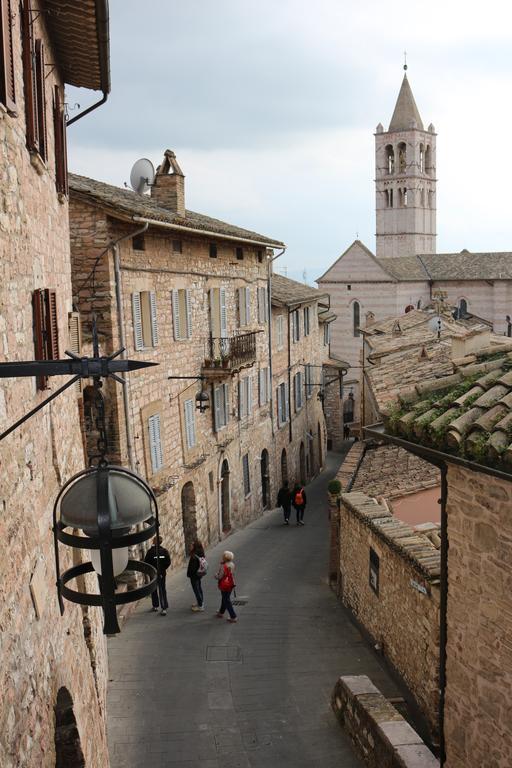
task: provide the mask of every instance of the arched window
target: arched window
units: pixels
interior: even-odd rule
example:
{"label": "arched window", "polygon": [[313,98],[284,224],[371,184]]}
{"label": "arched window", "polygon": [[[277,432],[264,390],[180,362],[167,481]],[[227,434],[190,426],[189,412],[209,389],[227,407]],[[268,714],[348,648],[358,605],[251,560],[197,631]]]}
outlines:
{"label": "arched window", "polygon": [[431,151],[430,146],[427,145],[425,151],[425,157],[424,161],[425,173],[428,175],[432,174],[431,173]]}
{"label": "arched window", "polygon": [[354,337],[360,337],[360,304],[356,300],[353,304],[353,333]]}
{"label": "arched window", "polygon": [[403,193],[403,203],[404,207],[407,207],[408,203],[408,192],[407,188],[404,188]]}
{"label": "arched window", "polygon": [[389,190],[385,190],[384,192],[385,196],[385,201],[386,207],[389,207]]}
{"label": "arched window", "polygon": [[389,191],[389,195],[390,205],[389,207],[393,208],[393,189],[392,189],[390,190]]}
{"label": "arched window", "polygon": [[420,173],[424,173],[425,165],[425,154],[423,144],[420,144],[419,157],[419,167]]}
{"label": "arched window", "polygon": [[394,150],[391,144],[385,147],[386,157],[387,174],[394,174]]}
{"label": "arched window", "polygon": [[398,145],[398,173],[405,173],[407,165],[407,157],[406,144],[403,142]]}

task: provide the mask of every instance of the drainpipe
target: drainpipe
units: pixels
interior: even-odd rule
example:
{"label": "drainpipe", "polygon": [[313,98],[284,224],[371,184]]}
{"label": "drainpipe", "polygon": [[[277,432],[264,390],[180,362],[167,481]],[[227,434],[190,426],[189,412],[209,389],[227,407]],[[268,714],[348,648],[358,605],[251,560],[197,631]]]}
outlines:
{"label": "drainpipe", "polygon": [[439,706],[439,725],[440,759],[441,768],[445,765],[446,755],[445,744],[444,721],[446,683],[447,639],[447,615],[448,593],[448,551],[449,547],[448,532],[447,498],[448,494],[447,466],[444,462],[441,468],[441,547],[440,552],[441,556],[440,565],[440,634],[439,687],[440,691]]}
{"label": "drainpipe", "polygon": [[291,324],[290,319],[291,315],[291,311],[288,307],[287,326],[288,356],[288,406],[289,428],[289,442],[291,445],[293,436],[292,429],[292,404],[291,381],[291,335],[290,337]]}
{"label": "drainpipe", "polygon": [[[149,224],[146,222],[143,226],[134,231],[119,238],[111,244],[114,259],[115,286],[118,320],[118,327],[120,344],[123,349],[121,356],[125,360],[127,356],[126,349],[126,339],[122,293],[120,265],[119,250],[119,244],[123,241],[134,237],[147,231]],[[128,380],[125,372],[121,374],[125,382],[122,388],[125,429],[129,464],[132,471],[136,471],[136,466],[134,453],[132,424],[130,417],[130,408],[128,388]]]}
{"label": "drainpipe", "polygon": [[285,253],[286,248],[283,248],[278,254],[272,257],[267,259],[267,285],[268,307],[268,347],[269,359],[270,401],[271,425],[272,437],[275,437],[275,425],[273,387],[273,373],[272,350],[273,333],[272,312],[272,283],[271,279],[272,273],[272,265],[275,260]]}

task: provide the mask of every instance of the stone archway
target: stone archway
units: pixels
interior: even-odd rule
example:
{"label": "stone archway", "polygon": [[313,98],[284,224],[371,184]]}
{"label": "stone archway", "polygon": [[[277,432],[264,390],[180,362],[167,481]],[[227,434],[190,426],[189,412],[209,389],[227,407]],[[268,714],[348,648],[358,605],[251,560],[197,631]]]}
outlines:
{"label": "stone archway", "polygon": [[61,687],[58,692],[56,702],[54,709],[55,713],[55,751],[56,757],[55,764],[55,768],[85,768],[85,760],[81,746],[79,734],[73,709],[73,700],[67,688]]}
{"label": "stone archway", "polygon": [[198,538],[197,523],[196,497],[194,487],[192,482],[188,482],[182,487],[181,498],[182,513],[185,553],[188,555],[194,543]]}
{"label": "stone archway", "polygon": [[267,450],[263,449],[261,456],[261,477],[262,499],[262,503],[263,509],[267,509],[270,504],[270,487],[269,464],[269,455]]}
{"label": "stone archway", "polygon": [[287,456],[286,449],[283,448],[281,455],[281,478],[283,486],[289,480],[288,473],[288,469]]}
{"label": "stone archway", "polygon": [[231,523],[230,516],[231,508],[230,485],[230,471],[227,459],[223,459],[220,464],[219,471],[219,517],[220,533],[228,533],[231,529]]}
{"label": "stone archway", "polygon": [[306,485],[307,481],[306,461],[304,444],[305,443],[301,442],[299,452],[299,467],[300,481],[302,485]]}

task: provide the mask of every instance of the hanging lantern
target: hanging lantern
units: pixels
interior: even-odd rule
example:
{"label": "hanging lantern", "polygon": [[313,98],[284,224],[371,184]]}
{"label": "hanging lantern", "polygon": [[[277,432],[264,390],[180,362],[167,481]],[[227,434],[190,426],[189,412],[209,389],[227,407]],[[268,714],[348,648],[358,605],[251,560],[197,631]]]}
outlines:
{"label": "hanging lantern", "polygon": [[208,393],[203,389],[197,393],[195,398],[196,408],[201,413],[203,413],[210,408],[209,402],[210,404],[210,399]]}
{"label": "hanging lantern", "polygon": [[[61,614],[64,610],[63,598],[79,604],[101,606],[104,613],[104,634],[114,634],[120,631],[117,619],[116,606],[141,599],[155,590],[157,586],[157,570],[147,563],[129,559],[128,548],[151,538],[156,534],[159,526],[157,504],[153,491],[142,478],[130,470],[101,461],[99,466],[86,469],[71,478],[60,491],[54,505],[53,516],[58,595]],[[61,573],[58,542],[73,548],[90,551],[90,561],[81,563]],[[142,574],[145,582],[142,586],[124,593],[116,593],[115,578],[126,570],[135,571]],[[96,571],[98,578],[99,594],[69,587],[68,583],[76,578]],[[67,532],[68,528],[80,530],[80,534]]]}

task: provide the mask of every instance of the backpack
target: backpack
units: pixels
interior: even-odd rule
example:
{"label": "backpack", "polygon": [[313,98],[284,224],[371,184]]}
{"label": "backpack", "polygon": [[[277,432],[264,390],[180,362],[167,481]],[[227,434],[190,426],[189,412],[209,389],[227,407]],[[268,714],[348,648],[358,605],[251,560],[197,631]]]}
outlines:
{"label": "backpack", "polygon": [[208,564],[206,558],[203,556],[197,556],[199,561],[199,564],[197,574],[198,577],[204,576],[207,572],[208,568]]}
{"label": "backpack", "polygon": [[297,506],[302,506],[304,503],[303,489],[300,489],[296,491],[294,498],[294,504]]}

